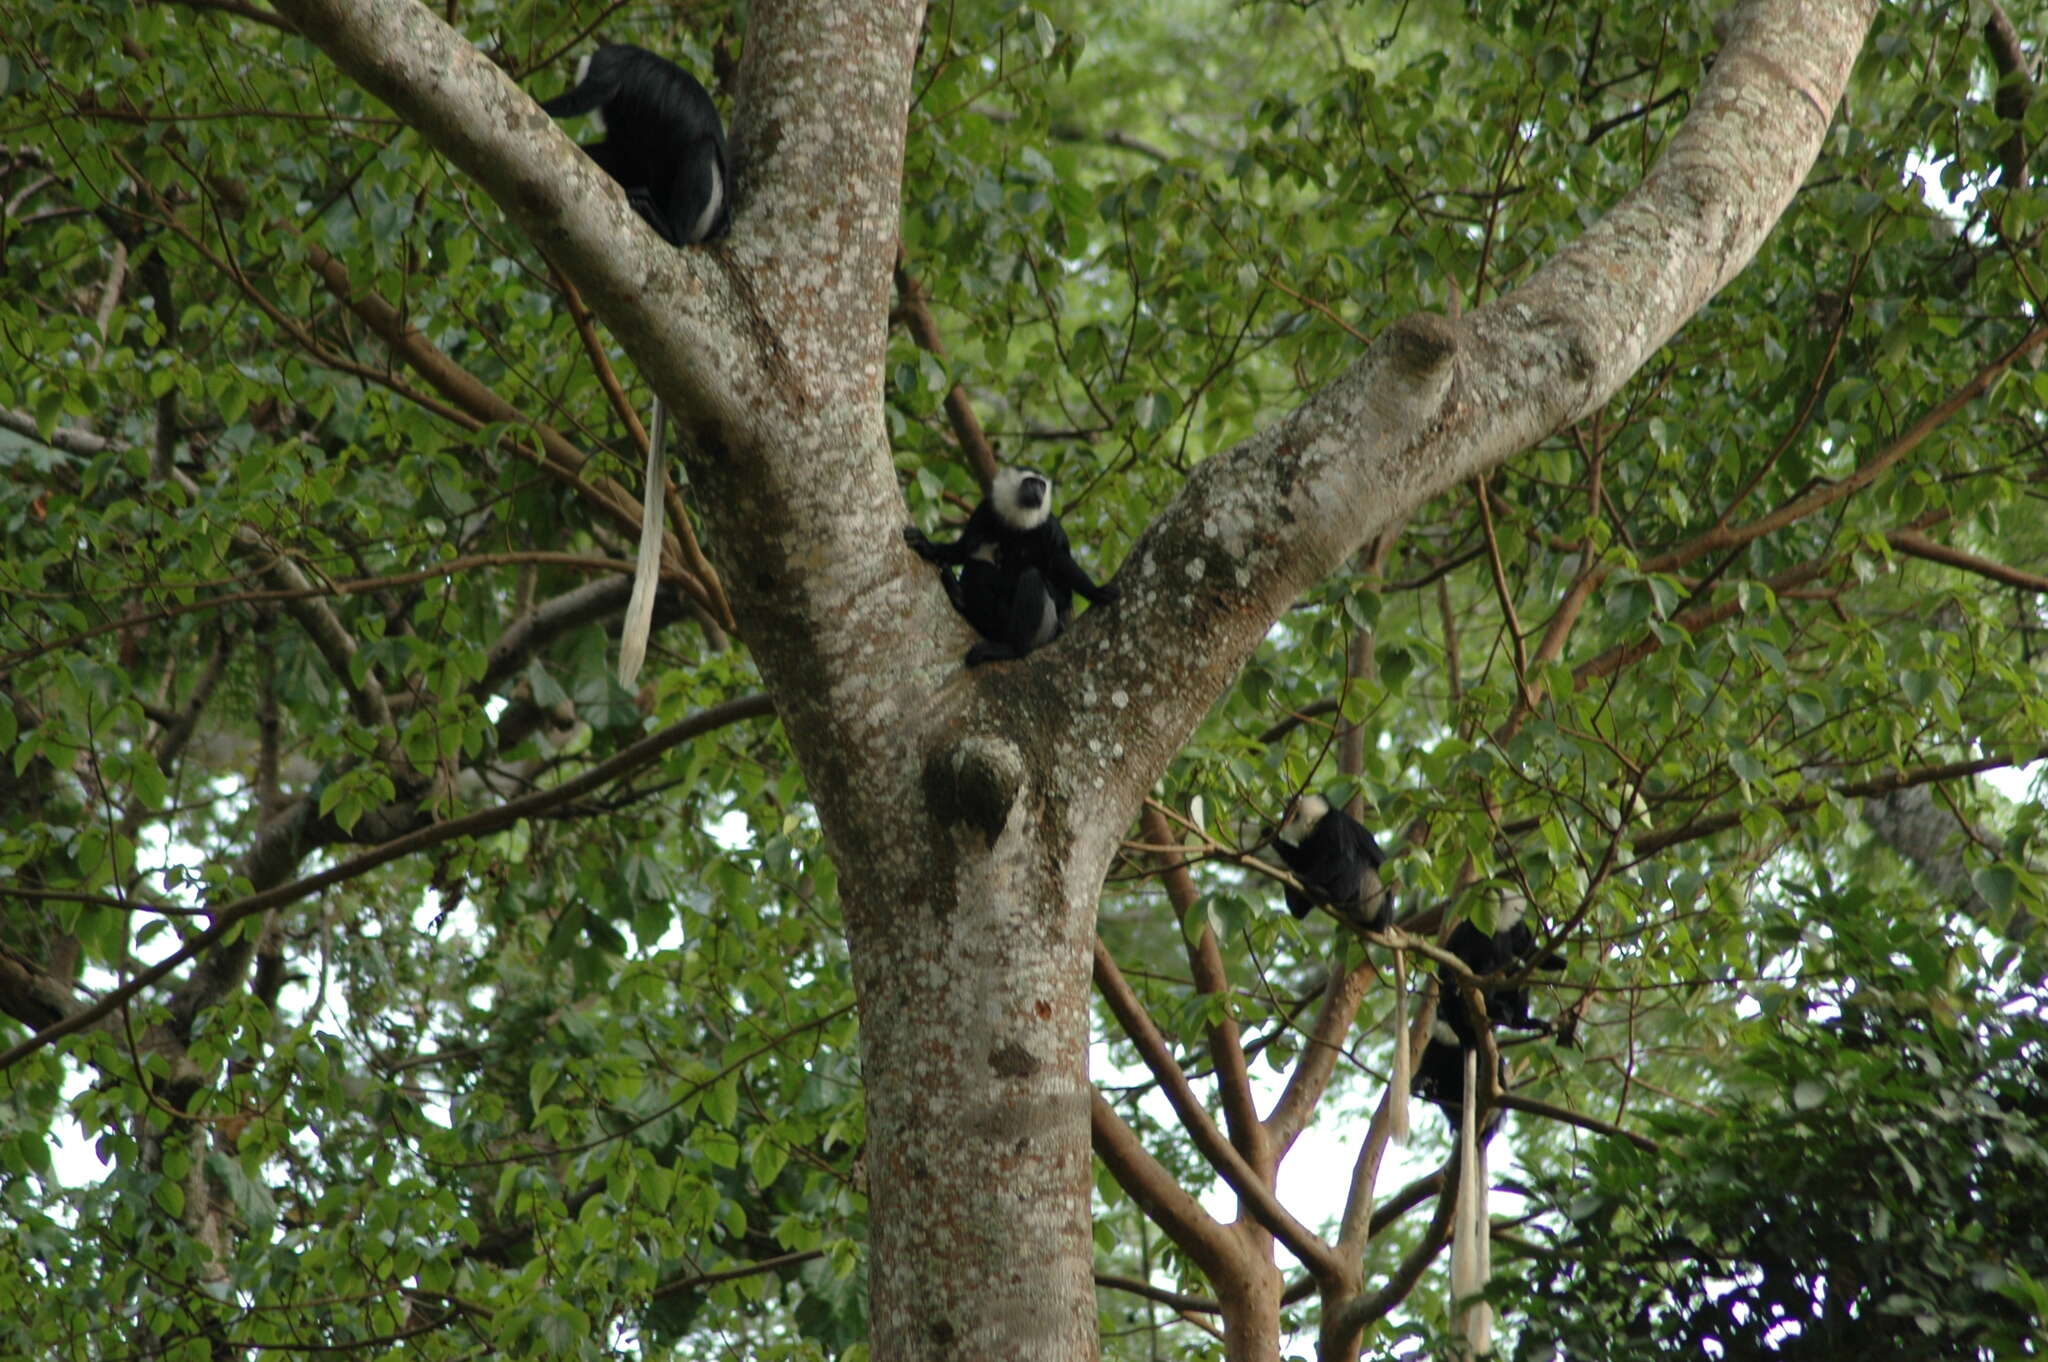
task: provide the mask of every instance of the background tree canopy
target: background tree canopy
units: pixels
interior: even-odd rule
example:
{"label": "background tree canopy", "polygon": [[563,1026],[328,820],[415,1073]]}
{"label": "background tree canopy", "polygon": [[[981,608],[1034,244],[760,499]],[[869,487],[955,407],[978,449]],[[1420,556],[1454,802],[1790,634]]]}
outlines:
{"label": "background tree canopy", "polygon": [[[727,594],[694,485],[678,489],[651,667],[637,696],[613,680],[648,393],[632,360],[504,210],[269,8],[226,1],[0,0],[0,1105],[0,1353],[41,1359],[323,1351],[420,1356],[865,1357],[870,1169],[853,969],[818,810]],[[1234,1122],[1245,1085],[1311,1135],[1281,1197],[1310,1232],[1359,1216],[1366,1352],[1408,1358],[1450,1345],[1441,1273],[1444,1124],[1426,1108],[1405,1158],[1374,1122],[1391,1062],[1387,952],[1285,912],[1257,840],[1297,788],[1359,801],[1413,931],[1527,901],[1570,967],[1536,990],[1565,1037],[1507,1045],[1517,1110],[1494,1148],[1502,1350],[1520,1356],[2037,1357],[2048,1310],[2047,849],[2038,761],[2048,750],[2048,442],[2039,0],[1882,7],[1807,182],[1757,258],[1606,405],[1376,537],[1284,614],[1169,766],[1111,869],[1099,911],[1096,1091],[1133,1139],[1094,1167],[1099,1346],[1106,1357],[1349,1356],[1329,1298],[1283,1254],[1277,1331],[1243,1337],[1251,1287],[1204,1272],[1143,1165],[1229,1215],[1215,1154],[1164,1094],[1183,1086]],[[1687,115],[1721,44],[1722,5],[962,4],[930,9],[912,80],[884,416],[911,518],[935,532],[974,504],[978,456],[1044,468],[1085,565],[1107,578],[1192,471],[1335,380],[1396,317],[1467,314],[1519,286],[1643,178]],[[731,107],[747,7],[483,2],[444,17],[534,95],[557,93],[593,32],[674,55]]]}

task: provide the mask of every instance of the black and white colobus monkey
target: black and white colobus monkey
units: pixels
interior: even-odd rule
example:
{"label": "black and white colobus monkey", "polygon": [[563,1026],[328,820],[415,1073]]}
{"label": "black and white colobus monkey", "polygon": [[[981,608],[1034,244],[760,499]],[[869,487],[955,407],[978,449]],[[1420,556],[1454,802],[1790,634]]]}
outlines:
{"label": "black and white colobus monkey", "polygon": [[[1415,1068],[1414,1093],[1441,1106],[1455,1131],[1464,1097],[1464,1055],[1478,1049],[1481,1019],[1456,985],[1440,976],[1439,996],[1429,1042]],[[1487,934],[1468,920],[1458,923],[1445,946],[1475,976],[1511,975],[1528,968],[1557,970],[1568,964],[1561,955],[1537,950],[1534,934],[1525,921],[1519,896],[1504,896],[1498,907],[1495,931]],[[1547,1024],[1532,1018],[1528,986],[1482,985],[1478,990],[1488,1028],[1542,1031]],[[1507,1075],[1503,1058],[1496,1087],[1505,1092]],[[1498,1122],[1497,1113],[1488,1120],[1487,1135]]]}
{"label": "black and white colobus monkey", "polygon": [[[582,146],[586,154],[625,190],[630,206],[665,239],[677,247],[724,236],[730,224],[730,181],[723,128],[715,106],[700,82],[675,63],[638,46],[607,43],[581,59],[573,88],[541,104],[544,111],[556,118],[595,114],[605,138]],[[666,412],[657,397],[650,413],[649,450],[643,485],[643,518],[633,585],[622,627],[618,676],[623,687],[632,688],[644,660],[658,581],[663,529]]]}
{"label": "black and white colobus monkey", "polygon": [[730,181],[724,132],[715,106],[701,83],[675,63],[638,46],[606,43],[580,60],[575,86],[541,105],[552,117],[563,118],[595,113],[605,140],[583,145],[584,152],[625,189],[630,205],[669,243],[680,246],[724,236],[730,224]]}
{"label": "black and white colobus monkey", "polygon": [[[1371,832],[1321,794],[1301,793],[1290,800],[1274,839],[1277,853],[1302,887],[1284,886],[1285,903],[1295,919],[1303,919],[1315,906],[1327,906],[1337,918],[1368,931],[1387,932],[1393,922],[1393,898],[1378,873],[1386,858]],[[1390,1018],[1393,1060],[1388,1109],[1389,1133],[1397,1143],[1405,1143],[1410,1132],[1407,1098],[1410,1094],[1406,954],[1397,946],[1393,953],[1394,985]]]}
{"label": "black and white colobus monkey", "polygon": [[[1507,895],[1499,901],[1494,932],[1487,934],[1468,920],[1459,923],[1446,942],[1446,947],[1475,975],[1511,975],[1527,969],[1562,970],[1568,962],[1555,952],[1538,953],[1534,934],[1525,920],[1519,895]],[[1547,1025],[1531,1016],[1529,990],[1526,983],[1516,986],[1489,986],[1480,990],[1491,1024],[1518,1030],[1543,1031]],[[1461,1021],[1467,1009],[1462,1007],[1451,1010]]]}
{"label": "black and white colobus monkey", "polygon": [[1376,873],[1386,858],[1370,832],[1341,809],[1334,808],[1324,796],[1306,792],[1290,800],[1274,843],[1281,859],[1303,887],[1298,890],[1291,885],[1283,887],[1287,908],[1297,920],[1305,917],[1314,906],[1329,906],[1336,915],[1368,930],[1385,931],[1392,922],[1392,899]]}
{"label": "black and white colobus monkey", "polygon": [[[1452,1131],[1459,1131],[1466,1094],[1466,1056],[1478,1049],[1464,1026],[1451,1024],[1447,1017],[1465,1017],[1469,1011],[1456,996],[1440,996],[1437,1003],[1438,1015],[1431,1023],[1430,1038],[1414,1068],[1412,1093],[1440,1107]],[[1488,1112],[1481,1134],[1490,1138],[1501,1124],[1502,1112],[1497,1106]],[[1496,1093],[1508,1091],[1508,1075],[1505,1057],[1497,1053]]]}
{"label": "black and white colobus monkey", "polygon": [[[1541,1030],[1545,1025],[1532,1019],[1527,984],[1483,984],[1477,989],[1479,1006],[1440,973],[1439,996],[1428,1042],[1415,1068],[1413,1092],[1438,1105],[1459,1142],[1459,1179],[1454,1207],[1454,1247],[1451,1272],[1451,1302],[1469,1351],[1476,1356],[1492,1351],[1491,1307],[1481,1298],[1490,1280],[1490,1224],[1486,1144],[1501,1125],[1503,1109],[1493,1105],[1482,1120],[1477,1116],[1481,1026]],[[1539,953],[1519,896],[1503,896],[1497,907],[1495,930],[1489,933],[1464,920],[1452,932],[1445,946],[1473,975],[1508,977],[1530,968],[1561,969],[1568,963],[1555,953]],[[1507,1092],[1508,1074],[1505,1057],[1496,1052],[1495,1092]]]}
{"label": "black and white colobus monkey", "polygon": [[926,561],[941,567],[941,581],[953,606],[982,638],[966,653],[966,666],[1018,658],[1051,642],[1064,628],[1077,593],[1096,606],[1114,602],[1121,593],[1111,582],[1098,586],[1074,560],[1068,538],[1050,508],[1051,484],[1046,476],[1033,470],[1002,467],[955,542],[936,544],[914,526],[904,529],[904,541]]}

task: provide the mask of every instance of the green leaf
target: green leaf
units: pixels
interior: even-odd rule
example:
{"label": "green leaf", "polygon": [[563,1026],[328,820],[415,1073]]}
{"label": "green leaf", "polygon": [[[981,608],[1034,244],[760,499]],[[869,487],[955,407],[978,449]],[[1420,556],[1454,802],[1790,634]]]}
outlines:
{"label": "green leaf", "polygon": [[2012,867],[2000,864],[1980,868],[1971,874],[1972,883],[1978,893],[1993,909],[2002,913],[2012,909],[2018,883],[2018,875]]}

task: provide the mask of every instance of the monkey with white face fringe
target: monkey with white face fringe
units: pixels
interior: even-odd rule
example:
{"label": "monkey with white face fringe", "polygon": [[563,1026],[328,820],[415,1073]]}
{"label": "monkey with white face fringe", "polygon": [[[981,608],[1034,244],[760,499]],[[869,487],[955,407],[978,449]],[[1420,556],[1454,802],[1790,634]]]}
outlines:
{"label": "monkey with white face fringe", "polygon": [[[1553,952],[1538,952],[1535,935],[1525,919],[1520,895],[1502,896],[1497,908],[1495,930],[1489,934],[1468,920],[1460,922],[1446,941],[1446,948],[1475,975],[1484,976],[1519,973],[1525,969],[1562,970],[1568,965],[1564,957]],[[1490,1024],[1517,1030],[1544,1031],[1549,1024],[1535,1019],[1531,1012],[1529,987],[1524,983],[1514,988],[1497,983],[1480,989]],[[1462,1008],[1453,1014],[1453,1025],[1466,1024]]]}
{"label": "monkey with white face fringe", "polygon": [[1120,590],[1109,582],[1098,586],[1074,560],[1066,534],[1050,510],[1051,480],[1032,469],[1002,468],[956,540],[949,544],[934,543],[914,526],[904,529],[905,542],[925,560],[941,567],[941,580],[952,604],[982,638],[966,654],[966,666],[1021,657],[1051,642],[1066,627],[1075,593],[1097,606],[1119,599]]}
{"label": "monkey with white face fringe", "polygon": [[1320,794],[1303,793],[1290,801],[1275,840],[1276,851],[1302,887],[1284,886],[1286,906],[1296,919],[1304,918],[1315,905],[1329,906],[1336,915],[1371,931],[1385,931],[1392,922],[1392,899],[1376,873],[1386,858],[1370,832]]}
{"label": "monkey with white face fringe", "polygon": [[[1479,1047],[1479,1027],[1534,1031],[1546,1030],[1549,1024],[1533,1018],[1527,983],[1511,987],[1502,982],[1482,984],[1477,991],[1486,1015],[1482,1020],[1461,990],[1445,978],[1440,984],[1436,1016],[1432,1022],[1431,1038],[1415,1070],[1414,1093],[1439,1105],[1455,1130],[1463,1097],[1463,1054]],[[1446,948],[1472,973],[1483,978],[1517,973],[1527,969],[1560,970],[1568,963],[1562,955],[1538,950],[1535,935],[1525,920],[1519,896],[1504,896],[1497,907],[1495,931],[1487,933],[1468,920],[1460,922],[1446,941]],[[1496,1087],[1505,1092],[1507,1073],[1503,1057]],[[1488,1122],[1489,1132],[1497,1122],[1497,1116]]]}
{"label": "monkey with white face fringe", "polygon": [[[1444,1018],[1450,1016],[1464,1017],[1468,1010],[1460,998],[1446,995],[1437,1001],[1438,1016],[1432,1020],[1429,1039],[1414,1069],[1412,1093],[1440,1107],[1452,1131],[1460,1130],[1465,1094],[1465,1054],[1477,1048],[1476,1040],[1465,1034],[1465,1026],[1454,1026]],[[1499,1128],[1504,1112],[1496,1106],[1490,1110],[1480,1133],[1488,1138]],[[1508,1092],[1508,1071],[1504,1055],[1497,1053],[1496,1093]]]}
{"label": "monkey with white face fringe", "polygon": [[638,46],[606,43],[580,61],[575,86],[541,105],[544,111],[558,119],[593,113],[606,137],[582,149],[625,190],[631,206],[667,241],[678,246],[722,237],[729,228],[731,189],[723,127],[711,98],[699,82],[674,62]]}

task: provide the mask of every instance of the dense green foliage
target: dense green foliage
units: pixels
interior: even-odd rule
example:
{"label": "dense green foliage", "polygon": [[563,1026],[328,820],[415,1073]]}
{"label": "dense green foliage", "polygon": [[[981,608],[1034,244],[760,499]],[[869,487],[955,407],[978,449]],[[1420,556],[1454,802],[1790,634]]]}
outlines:
{"label": "dense green foliage", "polygon": [[1550,1179],[1544,1227],[1565,1226],[1551,1250],[1531,1259],[1526,1297],[1531,1336],[1554,1335],[1573,1356],[1998,1359],[2037,1355],[2048,1281],[2048,1027],[2038,992],[1993,1005],[1929,1008],[1924,998],[1859,988],[1816,1020],[1782,1018],[1737,1066],[1758,1090],[1709,1114],[1675,1113],[1658,1120],[1665,1144],[1653,1154],[1622,1143],[1598,1147],[1578,1180]]}
{"label": "dense green foliage", "polygon": [[[1275,1075],[1300,1054],[1304,1007],[1341,953],[1325,923],[1296,927],[1240,857],[1295,786],[1362,794],[1406,907],[1487,914],[1487,889],[1524,895],[1573,961],[1538,1010],[1573,1015],[1577,1043],[1512,1049],[1523,1094],[1656,1135],[1666,1155],[1525,1115],[1508,1126],[1542,1250],[1495,1285],[1510,1336],[1566,1338],[1572,1356],[1667,1356],[1712,1330],[1734,1357],[1778,1346],[1769,1309],[1806,1321],[1799,1348],[1892,1327],[2010,1357],[2044,1320],[2038,915],[2048,903],[2040,784],[1978,778],[2038,757],[2048,725],[2048,367],[2007,354],[2041,322],[2048,193],[1999,169],[2016,125],[1994,110],[1995,68],[1967,5],[1886,6],[1813,177],[1757,261],[1608,406],[1367,549],[1284,618],[1161,783],[1199,855],[1197,908],[1180,919],[1136,850],[1104,894],[1102,936],[1191,1070],[1226,1007]],[[627,695],[608,670],[633,529],[638,452],[547,266],[486,199],[296,37],[235,6],[0,0],[0,413],[0,1045],[11,1046],[192,938],[213,909],[586,773],[652,734],[759,689],[744,649],[678,588],[668,592],[645,691]],[[0,1085],[0,1355],[76,1359],[270,1345],[453,1356],[860,1356],[865,1196],[855,1014],[833,880],[804,782],[771,716],[751,711],[633,761],[591,790],[358,872],[245,921],[204,957],[101,1027],[14,1059]],[[1506,294],[1642,177],[1684,115],[1713,47],[1713,6],[936,4],[920,60],[904,190],[903,261],[933,301],[945,354],[893,335],[887,417],[913,516],[932,527],[974,491],[940,402],[959,383],[1002,454],[1049,470],[1087,565],[1104,577],[1190,466],[1281,415],[1405,312],[1470,310]],[[729,73],[743,10],[515,2],[456,6],[455,23],[544,96],[593,26]],[[1098,1268],[1212,1295],[1102,1176]],[[1384,1084],[1386,993],[1373,991],[1319,1124],[1342,1151]],[[1933,791],[1964,895],[1865,825],[1859,800]],[[1214,1181],[1104,1021],[1110,1096],[1190,1187]],[[1217,1341],[1120,1291],[1101,1293],[1108,1356],[1221,1356]],[[1219,998],[1189,988],[1181,934],[1215,926],[1236,988]],[[1433,1281],[1373,1341],[1405,1356],[1444,1325]],[[1373,1241],[1369,1278],[1413,1244],[1425,1209]],[[594,349],[642,403],[629,360],[601,336]],[[2029,147],[2048,139],[2047,100],[2018,124]],[[2018,0],[2019,31],[2048,29],[2048,7]]]}

